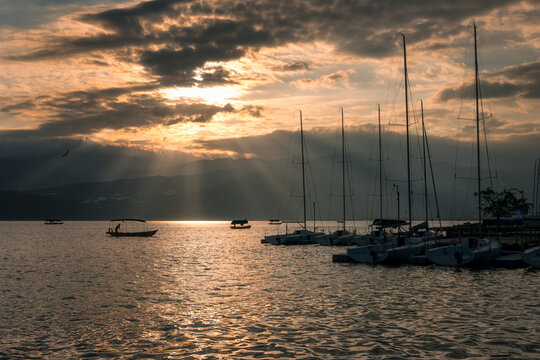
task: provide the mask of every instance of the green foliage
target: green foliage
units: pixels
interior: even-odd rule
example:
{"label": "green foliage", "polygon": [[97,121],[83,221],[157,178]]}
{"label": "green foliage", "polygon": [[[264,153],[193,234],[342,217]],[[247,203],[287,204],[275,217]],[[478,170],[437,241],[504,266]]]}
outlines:
{"label": "green foliage", "polygon": [[489,187],[480,192],[481,196],[482,212],[487,215],[491,215],[497,219],[511,217],[519,214],[521,210],[525,215],[532,204],[527,202],[521,191],[514,189],[521,193],[521,197],[517,198],[515,194],[512,190],[504,189],[500,192],[497,192]]}

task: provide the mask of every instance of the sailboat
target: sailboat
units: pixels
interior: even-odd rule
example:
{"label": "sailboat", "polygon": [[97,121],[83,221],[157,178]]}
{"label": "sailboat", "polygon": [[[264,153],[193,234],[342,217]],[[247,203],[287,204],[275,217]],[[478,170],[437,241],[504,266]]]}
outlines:
{"label": "sailboat", "polygon": [[[426,253],[427,258],[432,262],[439,265],[456,267],[468,265],[490,265],[493,259],[500,255],[501,251],[501,243],[483,237],[470,237],[451,245],[430,249]],[[478,216],[479,236],[481,235],[482,214],[481,201],[481,186],[480,133],[479,96],[480,87],[479,80],[477,42],[477,33],[476,24],[473,22],[474,35],[475,73],[475,100],[476,122],[477,178],[478,210]]]}
{"label": "sailboat", "polygon": [[[425,141],[424,144],[424,178],[425,208],[426,218],[424,222],[412,227],[411,175],[410,152],[408,90],[408,76],[406,52],[406,40],[405,35],[401,33],[403,41],[404,67],[405,101],[406,136],[407,152],[407,165],[408,207],[409,223],[389,220],[383,221],[382,210],[382,163],[379,168],[380,190],[380,216],[378,229],[370,234],[360,237],[355,241],[358,245],[365,245],[358,248],[349,249],[348,254],[354,261],[361,262],[375,263],[380,262],[395,262],[402,263],[407,262],[409,257],[419,255],[425,251],[426,247],[433,246],[434,242],[429,239],[427,200],[427,191]],[[389,235],[384,232],[385,227],[383,222],[386,222],[386,227],[408,225],[408,232],[406,236],[402,237]],[[379,156],[381,163],[382,161],[380,115],[380,106],[378,107],[379,119]],[[423,101],[422,103],[422,120],[423,140],[426,141],[423,117]],[[413,236],[421,229],[425,229],[424,236]],[[374,224],[378,223],[376,218]]]}
{"label": "sailboat", "polygon": [[354,233],[346,229],[346,219],[345,184],[345,144],[344,123],[344,119],[343,108],[341,108],[341,128],[342,166],[342,187],[343,191],[342,196],[342,204],[343,218],[341,222],[343,224],[343,228],[335,231],[333,233],[320,235],[316,237],[316,240],[319,245],[328,246],[344,246],[353,244],[353,239]]}
{"label": "sailboat", "polygon": [[[412,227],[410,227],[409,236],[405,238],[404,244],[395,248],[388,249],[388,256],[387,261],[392,262],[403,263],[407,262],[410,257],[423,254],[426,250],[435,246],[436,244],[435,240],[436,236],[435,233],[429,231],[428,200],[427,173],[426,155],[427,135],[425,128],[423,105],[423,101],[420,99],[421,105],[422,141],[423,155],[423,174],[424,196],[424,202],[425,218],[423,222]],[[418,233],[422,228],[424,231],[423,236],[413,235]],[[432,176],[434,192],[436,197],[435,184]],[[433,170],[431,167],[431,172],[433,176]]]}
{"label": "sailboat", "polygon": [[[356,261],[375,263],[385,261],[406,261],[409,256],[418,255],[422,251],[423,245],[423,239],[416,237],[412,237],[413,232],[412,225],[411,177],[410,150],[409,124],[408,87],[408,76],[406,52],[406,39],[404,34],[400,32],[403,41],[404,69],[405,110],[406,130],[407,172],[408,213],[409,217],[408,226],[408,236],[403,238],[392,236],[388,239],[387,234],[382,232],[382,225],[379,229],[378,238],[384,240],[377,244],[361,246],[360,248],[349,249],[348,252],[349,257]],[[380,130],[380,106],[379,108],[379,156],[382,157],[381,149]],[[382,220],[382,174],[380,174],[381,211],[380,218]]]}
{"label": "sailboat", "polygon": [[380,211],[379,218],[374,220],[370,227],[371,231],[367,234],[357,236],[353,239],[354,243],[361,246],[347,249],[347,254],[349,258],[356,262],[363,263],[376,263],[384,261],[388,256],[387,249],[397,247],[398,245],[399,237],[386,232],[386,228],[398,227],[407,223],[398,220],[383,219],[383,203],[382,196],[383,192],[382,177],[382,141],[381,132],[380,109],[380,104],[377,105],[378,115],[378,138],[379,160],[379,200],[380,204],[379,211]]}
{"label": "sailboat", "polygon": [[302,111],[299,109],[300,125],[300,134],[301,156],[302,178],[303,217],[303,221],[302,228],[295,230],[291,233],[288,232],[288,227],[284,234],[267,235],[260,241],[263,243],[268,243],[276,245],[301,245],[316,244],[316,236],[324,234],[321,232],[316,232],[314,227],[314,231],[307,230],[306,200],[306,190],[305,167],[304,142]]}

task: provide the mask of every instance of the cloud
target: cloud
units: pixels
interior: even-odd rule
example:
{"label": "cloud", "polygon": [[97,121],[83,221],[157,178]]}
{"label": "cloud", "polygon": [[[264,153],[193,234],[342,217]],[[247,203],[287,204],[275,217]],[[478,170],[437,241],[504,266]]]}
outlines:
{"label": "cloud", "polygon": [[335,86],[339,84],[347,86],[349,85],[349,77],[356,72],[352,69],[347,70],[339,70],[336,72],[330,74],[326,74],[316,79],[305,78],[297,80],[293,82],[301,86],[316,87],[324,86],[329,87]]}
{"label": "cloud", "polygon": [[[499,132],[511,134],[503,140],[488,138],[491,155],[495,157],[498,166],[500,170],[516,169],[521,171],[526,169],[534,163],[534,158],[538,156],[537,145],[540,140],[540,132],[532,132],[540,127],[535,123],[519,124],[511,124],[501,121],[492,121]],[[299,133],[279,130],[265,135],[225,138],[212,140],[199,140],[195,143],[207,150],[236,153],[240,157],[256,157],[264,159],[280,159],[291,155],[299,145]],[[336,135],[337,129],[321,128],[304,131],[306,146],[312,159],[323,157],[328,157],[339,150],[336,144]],[[365,160],[376,151],[377,141],[376,126],[367,128],[350,129],[346,133],[347,145],[352,157]],[[434,161],[439,163],[454,164],[456,152],[458,147],[462,150],[471,144],[468,139],[454,139],[444,136],[429,136],[429,142]],[[388,157],[387,166],[391,165],[393,161],[404,158],[403,150],[404,134],[385,129],[383,136],[383,148]],[[362,168],[363,163],[359,162],[356,166]],[[418,151],[418,147],[413,146],[413,152]],[[412,137],[413,144],[419,139]],[[420,159],[419,153],[413,158]]]}
{"label": "cloud", "polygon": [[5,113],[17,113],[17,112],[33,108],[35,108],[35,106],[34,102],[30,100],[26,100],[26,101],[19,102],[14,104],[5,106],[1,108],[0,107],[0,111],[4,112]]}
{"label": "cloud", "polygon": [[241,112],[245,112],[249,114],[250,116],[254,117],[259,118],[263,116],[263,112],[264,108],[263,106],[255,105],[245,105],[241,110]]}
{"label": "cloud", "polygon": [[33,60],[51,57],[63,57],[100,50],[123,49],[127,46],[133,47],[139,53],[139,61],[155,74],[163,75],[168,72],[165,66],[169,65],[171,74],[185,71],[209,61],[229,60],[243,56],[247,50],[298,42],[325,41],[336,45],[340,51],[371,58],[382,58],[392,54],[394,47],[392,40],[398,30],[406,30],[410,42],[414,43],[432,38],[440,39],[463,31],[460,24],[463,20],[482,15],[514,2],[510,0],[482,1],[473,2],[462,0],[451,2],[441,0],[427,4],[424,0],[417,0],[399,4],[389,1],[365,2],[314,3],[306,0],[284,2],[262,1],[248,5],[242,2],[230,1],[211,2],[202,4],[185,0],[146,1],[127,7],[80,15],[79,20],[99,26],[107,32],[89,36],[57,38],[47,42],[47,46],[24,54],[11,55],[8,59]]}
{"label": "cloud", "polygon": [[[75,84],[58,84],[55,89],[63,88],[62,93],[47,92],[46,98],[38,99],[32,94],[2,101],[0,109],[12,119],[33,118],[41,124],[37,130],[21,133],[66,136],[91,133],[103,129],[123,129],[139,127],[168,126],[185,122],[204,123],[211,121],[216,114],[232,112],[225,105],[192,104],[184,100],[175,105],[157,95],[166,88],[210,87],[226,84],[243,85],[242,94],[231,98],[235,110],[254,117],[262,117],[262,108],[242,103],[250,100],[271,110],[278,120],[280,116],[278,108],[310,101],[311,94],[297,94],[294,85],[312,88],[321,87],[326,103],[318,101],[318,117],[322,107],[345,103],[360,109],[357,100],[374,103],[380,101],[382,86],[373,78],[354,89],[350,86],[351,78],[361,83],[365,74],[379,71],[383,73],[400,42],[396,31],[404,31],[414,54],[422,53],[434,58],[432,49],[454,47],[466,37],[467,30],[464,24],[478,17],[483,28],[492,30],[490,21],[498,11],[519,12],[522,20],[539,9],[533,1],[525,1],[519,6],[512,0],[485,0],[477,1],[415,0],[399,3],[388,0],[331,2],[302,0],[284,1],[265,0],[253,2],[226,0],[216,1],[154,0],[127,2],[117,9],[104,6],[90,7],[88,0],[74,3],[87,5],[83,13],[80,6],[72,7],[73,13],[60,19],[71,21],[64,29],[60,21],[50,26],[19,34],[13,39],[13,52],[7,45],[4,58],[12,61],[8,66],[31,67],[30,61],[42,61],[47,66],[62,64],[61,74],[78,73],[74,65],[86,66]],[[536,62],[504,69],[505,73],[487,72],[483,96],[504,99],[514,96],[540,98]],[[436,80],[425,80],[432,74],[423,74],[424,96],[456,73],[452,56],[442,53],[441,67],[434,69]],[[436,96],[442,102],[460,97],[462,90],[454,86],[446,86]],[[509,31],[513,42],[524,42],[527,35],[511,27]],[[324,49],[323,55],[310,57],[309,47]],[[148,88],[128,86],[133,81],[148,81]],[[96,84],[109,89],[83,90]],[[79,85],[81,92],[64,92]],[[41,74],[30,74],[25,80],[35,77],[46,78]],[[21,80],[17,85],[26,90],[29,86]],[[282,127],[283,121],[273,120],[272,124]],[[50,0],[51,4],[60,4],[61,0]],[[414,56],[410,68],[416,70]],[[470,83],[465,91],[471,93]]]}
{"label": "cloud", "polygon": [[213,86],[227,84],[234,84],[239,83],[235,80],[233,80],[235,74],[231,71],[222,66],[216,66],[214,67],[206,67],[201,71],[200,76],[199,85],[203,87]]}
{"label": "cloud", "polygon": [[125,2],[125,0],[42,0],[38,1],[32,0],[18,0],[16,1],[3,1],[3,3],[8,3],[8,5],[1,5],[0,18],[0,28],[8,27],[23,28],[31,28],[51,22],[62,16],[67,15],[76,11],[80,11],[88,6],[104,5],[113,6],[117,4]]}
{"label": "cloud", "polygon": [[490,72],[489,74],[493,76],[502,76],[508,79],[517,79],[527,81],[529,81],[540,78],[540,60],[535,62],[531,62],[523,63],[505,67],[503,69]]}
{"label": "cloud", "polygon": [[114,9],[92,14],[85,14],[80,16],[80,20],[101,25],[105,28],[120,33],[140,34],[144,32],[143,21],[160,20],[169,13],[173,12],[175,5],[183,3],[189,3],[189,0],[154,0],[152,1],[143,1],[131,7]]}
{"label": "cloud", "polygon": [[[499,70],[482,72],[482,78],[490,78],[501,79],[497,81],[487,80],[481,81],[481,96],[484,98],[508,98],[516,96],[525,98],[540,99],[540,61],[524,63],[505,67]],[[448,87],[439,91],[436,95],[436,98],[441,101],[446,101],[463,98],[474,98],[475,90],[474,81],[470,81],[462,87]]]}
{"label": "cloud", "polygon": [[211,121],[214,116],[219,113],[232,113],[238,111],[230,103],[223,106],[179,101],[172,105],[164,103],[162,98],[147,92],[155,89],[158,85],[149,85],[132,87],[101,89],[89,91],[77,91],[54,96],[44,97],[30,101],[26,100],[13,105],[3,106],[2,112],[14,114],[20,109],[25,109],[29,107],[39,107],[42,113],[48,113],[36,130],[14,130],[1,132],[5,136],[16,138],[25,137],[58,137],[90,134],[106,129],[145,128],[159,125],[168,126],[185,122],[205,123]]}
{"label": "cloud", "polygon": [[[518,84],[506,82],[482,82],[482,98],[501,98],[514,96],[525,91],[524,87]],[[455,99],[467,98],[472,99],[475,97],[475,86],[473,83],[469,83],[461,88],[447,88],[440,91],[436,96],[437,99],[441,101],[447,101]]]}
{"label": "cloud", "polygon": [[271,68],[275,71],[286,72],[290,72],[303,71],[308,70],[310,66],[310,64],[306,62],[294,62],[292,63],[285,64],[281,65],[278,65]]}

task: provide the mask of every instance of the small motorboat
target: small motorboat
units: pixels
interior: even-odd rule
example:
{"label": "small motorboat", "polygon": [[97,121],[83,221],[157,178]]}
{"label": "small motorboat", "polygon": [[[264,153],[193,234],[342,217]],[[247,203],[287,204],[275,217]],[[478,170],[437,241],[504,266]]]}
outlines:
{"label": "small motorboat", "polygon": [[[154,235],[159,230],[155,229],[149,229],[148,224],[145,220],[137,219],[111,219],[111,225],[106,233],[112,237],[150,237]],[[113,223],[118,223],[113,227]]]}
{"label": "small motorboat", "polygon": [[45,219],[44,225],[62,225],[63,223],[63,221],[59,219]]}
{"label": "small motorboat", "polygon": [[250,229],[251,227],[251,225],[249,224],[247,219],[243,219],[239,220],[233,220],[231,223],[230,228],[233,229]]}

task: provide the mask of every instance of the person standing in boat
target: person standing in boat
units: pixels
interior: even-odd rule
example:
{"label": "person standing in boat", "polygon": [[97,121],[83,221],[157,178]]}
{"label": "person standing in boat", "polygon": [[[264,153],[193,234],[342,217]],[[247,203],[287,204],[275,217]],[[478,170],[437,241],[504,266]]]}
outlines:
{"label": "person standing in boat", "polygon": [[114,233],[118,233],[118,232],[120,228],[121,224],[119,224],[121,223],[117,224],[114,231],[116,232]]}

